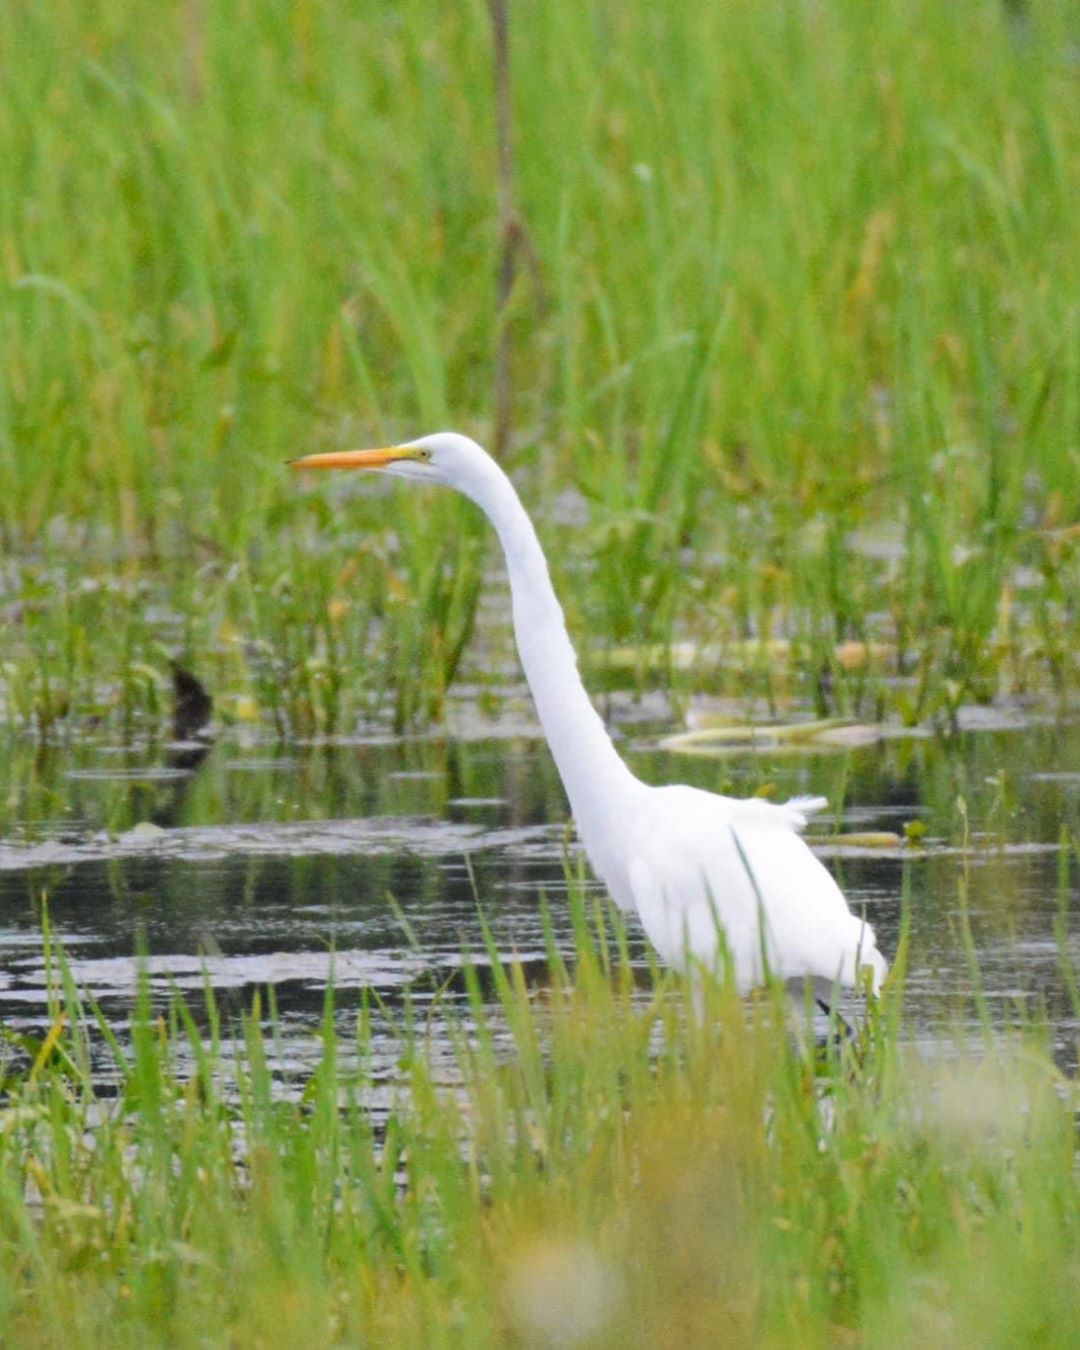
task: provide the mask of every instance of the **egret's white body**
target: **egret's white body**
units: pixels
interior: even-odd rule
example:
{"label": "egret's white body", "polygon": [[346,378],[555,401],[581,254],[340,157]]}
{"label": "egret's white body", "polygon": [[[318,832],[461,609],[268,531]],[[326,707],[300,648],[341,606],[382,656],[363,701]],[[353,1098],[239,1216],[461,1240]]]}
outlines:
{"label": "egret's white body", "polygon": [[441,433],[386,450],[331,452],[293,461],[295,467],[377,468],[399,477],[451,486],[471,499],[488,517],[498,534],[507,562],[515,633],[521,662],[590,864],[621,909],[636,913],[662,959],[676,966],[692,960],[717,970],[727,961],[741,990],[760,984],[768,972],[784,981],[812,979],[818,987],[856,984],[863,969],[875,991],[888,970],[869,925],[852,914],[836,882],[799,836],[808,815],[827,804],[820,798],[796,799],[780,806],[760,799],[735,799],[684,785],[653,787],[640,781],[622,761],[584,688],[541,546],[510,479],[478,444],[459,434]]}

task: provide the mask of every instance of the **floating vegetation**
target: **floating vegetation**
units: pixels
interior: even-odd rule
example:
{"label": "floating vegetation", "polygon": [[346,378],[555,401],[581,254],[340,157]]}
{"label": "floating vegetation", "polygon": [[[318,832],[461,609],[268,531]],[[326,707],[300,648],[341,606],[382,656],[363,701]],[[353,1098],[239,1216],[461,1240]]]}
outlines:
{"label": "floating vegetation", "polygon": [[721,751],[735,747],[742,749],[749,747],[774,753],[779,749],[809,745],[819,750],[822,745],[838,743],[828,739],[838,732],[858,732],[860,744],[867,732],[872,733],[872,740],[880,739],[880,731],[875,728],[855,727],[838,719],[824,719],[768,725],[724,723],[717,724],[715,720],[699,717],[694,729],[664,737],[660,743],[661,749],[694,753]]}

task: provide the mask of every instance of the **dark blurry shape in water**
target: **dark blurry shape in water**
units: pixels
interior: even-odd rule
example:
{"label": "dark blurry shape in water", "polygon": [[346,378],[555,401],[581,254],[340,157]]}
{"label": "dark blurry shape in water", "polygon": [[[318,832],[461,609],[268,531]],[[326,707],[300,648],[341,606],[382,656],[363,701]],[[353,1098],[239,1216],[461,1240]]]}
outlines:
{"label": "dark blurry shape in water", "polygon": [[203,741],[203,755],[212,739],[210,724],[213,711],[213,699],[200,680],[190,671],[174,660],[171,664],[173,696],[172,737],[175,742]]}
{"label": "dark blurry shape in water", "polygon": [[[203,683],[191,672],[174,660],[171,664],[173,695],[172,740],[166,751],[166,761],[169,767],[194,773],[206,758],[213,744],[212,716],[213,700]],[[163,826],[175,823],[179,817],[179,809],[188,791],[189,779],[181,780],[160,812],[155,814],[154,823]]]}

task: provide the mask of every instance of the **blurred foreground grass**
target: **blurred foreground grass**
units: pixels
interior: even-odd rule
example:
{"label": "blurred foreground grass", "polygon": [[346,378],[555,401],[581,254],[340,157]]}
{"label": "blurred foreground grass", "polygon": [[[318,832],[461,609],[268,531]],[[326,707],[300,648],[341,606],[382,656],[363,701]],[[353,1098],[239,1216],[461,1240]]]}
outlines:
{"label": "blurred foreground grass", "polygon": [[[914,720],[1005,690],[1074,689],[1080,424],[1080,20],[1068,0],[804,4],[794,0],[684,7],[557,1],[512,9],[517,189],[536,267],[522,269],[507,312],[514,345],[515,474],[541,522],[575,631],[592,634],[586,665],[620,642],[646,679],[645,645],[786,637],[784,656],[698,662],[677,680],[719,688],[734,672],[771,696],[790,665],[823,711],[864,704]],[[470,508],[448,496],[297,484],[280,467],[295,452],[353,441],[382,442],[452,425],[485,437],[491,404],[497,223],[490,35],[486,5],[163,0],[148,12],[130,0],[11,0],[0,31],[0,506],[3,709],[44,729],[73,712],[120,720],[151,713],[168,652],[180,653],[211,681],[224,712],[274,720],[280,730],[330,731],[392,701],[398,723],[435,714],[471,629],[487,537]],[[873,657],[852,662],[851,647],[874,639]]]}
{"label": "blurred foreground grass", "polygon": [[[748,1004],[710,984],[704,1004],[672,977],[656,973],[649,993],[636,989],[621,939],[576,893],[577,948],[572,972],[550,946],[550,983],[529,990],[518,966],[464,966],[464,994],[438,996],[453,1032],[454,1054],[431,1061],[420,1010],[360,1005],[352,1031],[328,997],[318,1067],[305,1078],[282,1068],[273,1023],[256,1004],[242,1026],[178,1000],[159,1016],[144,993],[125,1047],[77,990],[57,953],[53,1030],[6,1080],[0,1119],[0,1311],[5,1345],[513,1345],[996,1346],[1073,1344],[1080,1297],[1074,1086],[1057,1072],[1036,1026],[933,1061],[905,1045],[896,987],[861,1035],[818,1062],[792,1039],[784,993]],[[374,1038],[399,1038],[401,1083],[392,1088],[372,1068]]]}

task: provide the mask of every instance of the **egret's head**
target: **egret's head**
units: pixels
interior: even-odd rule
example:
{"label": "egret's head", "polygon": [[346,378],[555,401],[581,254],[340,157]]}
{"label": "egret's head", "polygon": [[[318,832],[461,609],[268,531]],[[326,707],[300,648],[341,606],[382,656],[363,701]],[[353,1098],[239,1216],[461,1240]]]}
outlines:
{"label": "egret's head", "polygon": [[474,483],[492,464],[489,456],[479,445],[467,437],[454,432],[442,432],[389,448],[336,451],[314,454],[289,461],[290,468],[355,469],[379,470],[390,475],[415,481],[448,485],[468,494]]}

